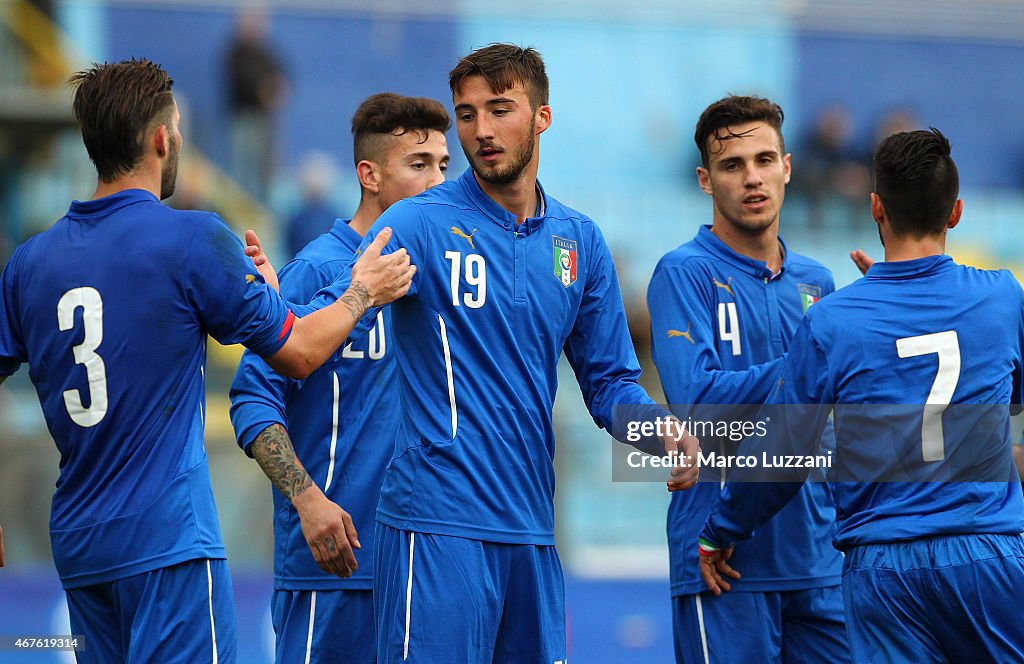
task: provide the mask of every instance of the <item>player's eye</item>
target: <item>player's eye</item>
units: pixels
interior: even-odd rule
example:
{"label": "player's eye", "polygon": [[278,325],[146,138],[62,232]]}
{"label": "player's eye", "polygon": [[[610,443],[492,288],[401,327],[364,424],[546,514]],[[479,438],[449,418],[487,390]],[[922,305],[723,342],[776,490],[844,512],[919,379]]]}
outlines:
{"label": "player's eye", "polygon": [[448,169],[448,163],[442,163],[439,167],[440,171],[443,173],[447,171]]}

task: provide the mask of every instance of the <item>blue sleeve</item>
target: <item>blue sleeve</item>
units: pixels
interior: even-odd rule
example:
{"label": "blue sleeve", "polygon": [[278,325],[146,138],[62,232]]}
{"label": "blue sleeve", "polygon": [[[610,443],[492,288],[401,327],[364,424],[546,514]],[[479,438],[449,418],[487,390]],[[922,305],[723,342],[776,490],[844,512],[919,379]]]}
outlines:
{"label": "blue sleeve", "polygon": [[237,444],[251,457],[250,447],[257,436],[269,426],[279,424],[287,429],[288,425],[286,406],[288,399],[301,388],[302,381],[283,377],[268,366],[264,360],[252,352],[247,350],[243,355],[229,391],[230,401],[230,418],[235,432]]}
{"label": "blue sleeve", "polygon": [[[804,317],[795,335],[776,387],[759,419],[770,418],[771,423],[764,438],[748,438],[741,446],[737,456],[752,455],[812,455],[818,452],[821,437],[834,401],[834,392],[829,383],[827,357],[811,332],[810,317]],[[765,523],[798,493],[807,474],[807,470],[794,468],[774,473],[772,482],[762,475],[761,481],[749,481],[748,471],[736,473],[723,488],[720,499],[708,519],[699,537],[719,546],[727,546],[736,541],[750,538],[756,528]]]}
{"label": "blue sleeve", "polygon": [[199,223],[183,263],[183,285],[187,299],[196,310],[206,331],[220,343],[226,345],[241,343],[263,357],[275,354],[286,342],[293,318],[284,300],[265,283],[245,254],[242,243],[220,219],[211,214]]}
{"label": "blue sleeve", "polygon": [[[250,446],[257,436],[269,426],[279,424],[287,429],[288,425],[286,404],[289,398],[301,388],[302,381],[287,378],[274,371],[256,354],[246,350],[241,359],[229,392],[231,404],[230,416],[239,446],[251,457]],[[305,301],[330,279],[327,274],[317,266],[307,260],[293,260],[284,266],[279,274],[281,294],[290,301]]]}
{"label": "blue sleeve", "polygon": [[760,404],[766,401],[782,366],[783,357],[739,371],[724,370],[715,342],[714,295],[707,287],[711,280],[684,265],[658,264],[648,288],[648,306],[650,312],[653,356],[668,403],[678,405],[709,404]]}
{"label": "blue sleeve", "polygon": [[[332,304],[343,295],[351,283],[351,267],[366,248],[383,228],[391,226],[393,233],[392,238],[382,252],[383,256],[405,247],[414,265],[423,254],[418,241],[423,234],[421,229],[424,222],[420,210],[406,201],[399,201],[388,208],[367,232],[348,267],[341,272],[333,282],[318,291],[306,305],[298,305],[294,300],[288,305],[296,315],[303,316]],[[350,341],[365,335],[374,326],[380,307],[368,310],[349,336]],[[406,297],[413,296],[417,293],[421,278],[418,271],[414,276]]]}
{"label": "blue sleeve", "polygon": [[616,434],[617,427],[613,428],[614,407],[618,405],[630,406],[654,404],[646,392],[639,384],[640,370],[629,332],[623,303],[615,269],[607,245],[596,226],[592,226],[594,234],[588,252],[589,262],[581,303],[572,329],[564,346],[564,351],[574,371],[588,409],[598,426]]}
{"label": "blue sleeve", "polygon": [[291,261],[282,268],[278,275],[281,296],[290,303],[300,303],[304,304],[310,302],[321,288],[332,283],[334,279],[338,275],[337,271],[329,272],[307,260],[298,259]]}
{"label": "blue sleeve", "polygon": [[16,372],[22,363],[28,361],[27,352],[22,335],[18,310],[16,280],[17,267],[20,263],[21,251],[16,251],[14,255],[10,258],[0,275],[0,376],[7,376]]}
{"label": "blue sleeve", "polygon": [[326,307],[338,300],[348,288],[351,282],[351,269],[364,247],[361,245],[348,264],[336,274],[332,280],[328,281],[318,289],[307,295],[302,293],[289,294],[284,296],[289,302],[289,308],[298,316],[303,316]]}

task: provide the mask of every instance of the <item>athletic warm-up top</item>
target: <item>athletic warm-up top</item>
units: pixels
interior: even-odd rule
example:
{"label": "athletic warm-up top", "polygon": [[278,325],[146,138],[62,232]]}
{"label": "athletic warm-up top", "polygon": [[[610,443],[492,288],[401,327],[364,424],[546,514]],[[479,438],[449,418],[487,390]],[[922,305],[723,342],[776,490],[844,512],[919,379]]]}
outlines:
{"label": "athletic warm-up top", "polygon": [[[772,412],[785,416],[765,443],[784,453],[808,454],[834,403],[837,440],[836,461],[830,473],[838,514],[835,542],[839,548],[957,534],[1020,534],[1024,528],[1024,503],[1011,454],[1008,404],[1021,404],[1024,381],[1024,292],[1010,273],[959,266],[947,255],[897,262],[875,262],[865,277],[813,306],[799,327],[770,403],[807,405],[778,408]],[[793,483],[727,484],[718,511],[712,514],[701,536],[713,544],[725,544],[745,537],[793,495]]]}
{"label": "athletic warm-up top", "polygon": [[[552,419],[558,357],[563,349],[576,374],[586,403],[598,426],[611,430],[614,405],[652,403],[637,381],[640,373],[628,330],[615,270],[604,238],[594,221],[539,191],[542,202],[536,215],[517,226],[515,217],[482,192],[471,169],[463,175],[389,207],[362,241],[364,248],[385,225],[395,231],[387,250],[404,246],[418,269],[408,295],[391,305],[401,407],[394,457],[387,468],[377,518],[393,528],[510,543],[553,544],[554,442]],[[340,296],[349,283],[346,276],[320,294],[312,306],[322,306]],[[658,452],[657,441],[645,441],[645,449]]]}
{"label": "athletic warm-up top", "polygon": [[[726,404],[762,404],[768,397],[777,380],[785,353],[804,312],[835,289],[831,273],[821,263],[787,250],[779,273],[773,275],[764,262],[734,252],[704,225],[693,240],[666,254],[657,264],[648,292],[654,359],[669,403],[696,418],[743,416],[734,409],[717,407]],[[731,561],[744,575],[733,583],[733,591],[783,591],[839,584],[842,560],[831,544],[836,512],[822,482],[807,483],[793,501],[757,531],[752,540],[737,547]],[[730,475],[728,469],[702,469],[702,481],[691,490],[673,493],[667,521],[673,595],[702,592],[707,589],[699,574],[695,542],[708,515],[719,499],[722,482]],[[701,437],[702,453],[735,454],[739,442]],[[758,412],[748,408],[750,417]]]}

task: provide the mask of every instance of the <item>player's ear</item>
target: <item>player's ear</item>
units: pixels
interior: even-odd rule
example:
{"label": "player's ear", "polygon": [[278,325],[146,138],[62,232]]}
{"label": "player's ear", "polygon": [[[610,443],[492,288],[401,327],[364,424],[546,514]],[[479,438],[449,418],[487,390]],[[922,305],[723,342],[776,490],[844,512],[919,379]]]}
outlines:
{"label": "player's ear", "polygon": [[885,220],[885,213],[884,206],[881,199],[876,193],[872,192],[870,195],[871,199],[871,212],[874,219],[878,224],[882,224]]}
{"label": "player's ear", "polygon": [[789,185],[791,178],[792,167],[791,164],[791,153],[784,154],[782,159],[784,166],[784,183]]}
{"label": "player's ear", "polygon": [[168,155],[170,148],[170,139],[168,126],[161,124],[154,128],[151,139],[153,147],[158,157],[163,158]]}
{"label": "player's ear", "polygon": [[541,105],[537,110],[535,114],[535,134],[538,135],[544,132],[551,126],[552,120],[552,111],[550,105]]}
{"label": "player's ear", "polygon": [[709,171],[705,168],[699,165],[696,169],[697,178],[700,189],[707,195],[713,195],[713,188],[710,180]]}
{"label": "player's ear", "polygon": [[378,164],[372,161],[363,159],[356,164],[356,172],[361,188],[376,194],[380,191],[381,170]]}
{"label": "player's ear", "polygon": [[947,225],[947,229],[952,229],[959,223],[962,213],[963,207],[963,203],[962,199],[957,199],[952,209]]}

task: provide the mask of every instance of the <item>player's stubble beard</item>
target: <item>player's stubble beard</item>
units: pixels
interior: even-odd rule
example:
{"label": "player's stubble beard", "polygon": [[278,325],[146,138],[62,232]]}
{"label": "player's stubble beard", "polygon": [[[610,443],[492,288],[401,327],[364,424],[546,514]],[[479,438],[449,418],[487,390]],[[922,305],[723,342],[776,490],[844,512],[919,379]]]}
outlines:
{"label": "player's stubble beard", "polygon": [[172,134],[169,138],[169,144],[168,157],[161,173],[160,200],[165,200],[175,193],[180,147],[175,137]]}
{"label": "player's stubble beard", "polygon": [[531,118],[529,130],[529,140],[519,147],[511,163],[504,167],[497,166],[491,167],[486,167],[479,165],[472,155],[468,155],[473,169],[477,176],[484,181],[493,185],[506,185],[516,181],[534,156],[536,140],[535,131],[535,119]]}
{"label": "player's stubble beard", "polygon": [[736,231],[752,237],[759,236],[768,231],[773,225],[778,228],[785,193],[784,189],[777,195],[778,203],[770,213],[749,217],[745,217],[742,210],[742,202],[739,202],[736,213],[727,215],[723,214]]}
{"label": "player's stubble beard", "polygon": [[753,237],[762,235],[779,222],[780,210],[776,210],[774,215],[760,218],[750,219],[743,218],[742,214],[732,214],[728,215],[723,213],[723,216],[726,220],[736,231],[745,235]]}

